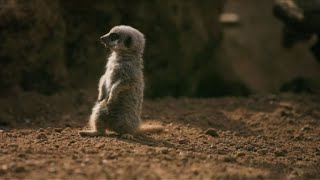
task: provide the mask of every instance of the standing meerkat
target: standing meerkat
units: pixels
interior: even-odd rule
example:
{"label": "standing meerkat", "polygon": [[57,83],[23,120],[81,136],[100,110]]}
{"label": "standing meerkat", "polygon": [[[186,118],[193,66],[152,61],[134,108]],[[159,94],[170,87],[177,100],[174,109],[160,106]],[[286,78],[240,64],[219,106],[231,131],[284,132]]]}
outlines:
{"label": "standing meerkat", "polygon": [[99,93],[97,101],[93,108],[89,121],[90,130],[85,130],[78,132],[82,136],[99,136],[104,135],[106,129],[113,131],[121,135],[133,135],[141,132],[156,131],[161,131],[162,127],[142,127],[140,116],[142,108],[144,87],[143,64],[143,55],[145,43],[144,35],[139,31],[129,26],[122,25],[113,27],[110,32],[100,38],[102,43],[109,49],[111,50],[111,55],[108,59],[105,72],[100,79],[98,89]]}

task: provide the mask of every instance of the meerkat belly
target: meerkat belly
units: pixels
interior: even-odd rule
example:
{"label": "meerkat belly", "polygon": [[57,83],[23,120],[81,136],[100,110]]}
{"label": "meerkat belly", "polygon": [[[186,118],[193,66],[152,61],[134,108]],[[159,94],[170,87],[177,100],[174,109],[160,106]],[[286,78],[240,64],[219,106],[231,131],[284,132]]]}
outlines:
{"label": "meerkat belly", "polygon": [[105,73],[105,77],[106,81],[105,88],[107,96],[108,96],[111,90],[112,86],[114,82],[111,81],[111,80],[113,77],[114,70],[112,68],[108,67],[107,68],[107,69]]}
{"label": "meerkat belly", "polygon": [[131,133],[135,131],[138,127],[140,123],[140,109],[139,105],[141,104],[140,100],[136,93],[131,91],[125,91],[118,94],[117,101],[111,103],[108,108],[109,110],[109,119],[107,119],[109,126],[114,131],[120,133]]}

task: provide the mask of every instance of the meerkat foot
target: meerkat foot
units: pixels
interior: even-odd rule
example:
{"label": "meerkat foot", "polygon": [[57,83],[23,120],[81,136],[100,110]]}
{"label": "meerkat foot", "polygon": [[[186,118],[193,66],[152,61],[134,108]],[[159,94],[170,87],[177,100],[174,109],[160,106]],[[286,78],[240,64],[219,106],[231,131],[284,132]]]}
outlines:
{"label": "meerkat foot", "polygon": [[104,133],[92,130],[82,130],[84,131],[80,131],[79,134],[81,137],[91,137],[102,136],[106,135]]}
{"label": "meerkat foot", "polygon": [[121,137],[121,139],[133,140],[134,138],[135,137],[131,134],[122,134]]}

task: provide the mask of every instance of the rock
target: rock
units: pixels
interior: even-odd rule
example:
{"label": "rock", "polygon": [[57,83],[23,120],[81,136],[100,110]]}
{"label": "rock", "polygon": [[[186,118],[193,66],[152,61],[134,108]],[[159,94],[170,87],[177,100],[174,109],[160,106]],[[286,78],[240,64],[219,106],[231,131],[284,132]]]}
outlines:
{"label": "rock", "polygon": [[36,137],[37,140],[44,141],[48,140],[47,136],[43,133],[39,133]]}
{"label": "rock", "polygon": [[16,166],[14,169],[15,172],[18,173],[25,172],[26,170],[27,169],[23,166]]}
{"label": "rock", "polygon": [[27,157],[26,156],[26,154],[24,153],[20,153],[19,152],[18,157],[23,158]]}
{"label": "rock", "polygon": [[292,117],[293,115],[294,114],[290,111],[285,109],[282,109],[280,112],[280,116],[283,117]]}
{"label": "rock", "polygon": [[246,155],[246,153],[244,152],[237,152],[236,156],[237,154],[237,157],[242,157]]}
{"label": "rock", "polygon": [[157,148],[157,150],[155,151],[159,152],[163,154],[167,154],[169,151],[169,149],[164,147],[160,147],[162,148]]}
{"label": "rock", "polygon": [[55,167],[50,167],[48,170],[49,173],[56,173],[57,171]]}
{"label": "rock", "polygon": [[3,133],[4,131],[5,130],[1,130],[0,128],[0,133]]}
{"label": "rock", "polygon": [[209,135],[213,137],[219,137],[219,135],[215,129],[211,128],[210,128],[206,130],[205,133],[205,134]]}
{"label": "rock", "polygon": [[188,140],[186,139],[181,139],[177,142],[179,142],[179,144],[184,144],[188,143]]}
{"label": "rock", "polygon": [[21,131],[20,134],[23,135],[27,135],[33,133],[29,130],[23,130],[25,131]]}
{"label": "rock", "polygon": [[245,150],[250,151],[254,151],[256,149],[251,145],[247,145],[245,148]]}
{"label": "rock", "polygon": [[55,128],[54,131],[60,133],[63,131],[63,128]]}
{"label": "rock", "polygon": [[260,155],[266,155],[268,151],[267,149],[260,149],[256,152]]}
{"label": "rock", "polygon": [[8,166],[6,165],[2,165],[0,168],[0,175],[3,175],[7,173],[8,171]]}
{"label": "rock", "polygon": [[72,140],[67,144],[70,145],[76,142],[75,140]]}
{"label": "rock", "polygon": [[288,110],[292,110],[294,106],[289,102],[279,102],[278,104],[279,106],[284,108]]}
{"label": "rock", "polygon": [[40,132],[44,132],[46,131],[42,128],[41,128],[37,131]]}
{"label": "rock", "polygon": [[274,153],[276,157],[282,157],[286,156],[287,152],[287,150],[283,150],[277,149]]}
{"label": "rock", "polygon": [[213,145],[210,145],[210,148],[213,149],[217,149],[217,146]]}
{"label": "rock", "polygon": [[226,162],[230,162],[228,163],[235,162],[237,161],[235,157],[228,155],[226,156],[224,156],[223,161]]}
{"label": "rock", "polygon": [[189,153],[181,151],[179,153],[179,158],[182,160],[188,160],[190,157]]}
{"label": "rock", "polygon": [[227,150],[223,149],[218,149],[217,152],[217,154],[221,155],[225,155],[229,152]]}
{"label": "rock", "polygon": [[15,143],[7,145],[7,149],[11,150],[9,151],[14,151],[18,149],[19,145],[17,144],[13,144]]}
{"label": "rock", "polygon": [[244,148],[243,147],[243,145],[237,145],[235,146],[236,150]]}
{"label": "rock", "polygon": [[304,138],[303,134],[298,134],[294,136],[293,135],[293,140],[296,141],[300,141],[304,139]]}
{"label": "rock", "polygon": [[66,133],[66,132],[71,131],[71,128],[69,127],[67,127],[63,129],[63,132]]}
{"label": "rock", "polygon": [[116,154],[109,154],[111,155],[107,155],[106,158],[106,159],[111,160],[118,158],[118,155]]}
{"label": "rock", "polygon": [[31,153],[35,150],[31,147],[27,147],[29,148],[26,148],[25,153]]}
{"label": "rock", "polygon": [[306,125],[302,127],[301,130],[302,131],[309,131],[313,129],[308,125]]}
{"label": "rock", "polygon": [[95,147],[99,149],[101,149],[105,147],[105,144],[104,143],[100,143],[95,146]]}
{"label": "rock", "polygon": [[173,157],[169,155],[165,155],[163,158],[164,160],[168,160],[169,161],[175,159]]}

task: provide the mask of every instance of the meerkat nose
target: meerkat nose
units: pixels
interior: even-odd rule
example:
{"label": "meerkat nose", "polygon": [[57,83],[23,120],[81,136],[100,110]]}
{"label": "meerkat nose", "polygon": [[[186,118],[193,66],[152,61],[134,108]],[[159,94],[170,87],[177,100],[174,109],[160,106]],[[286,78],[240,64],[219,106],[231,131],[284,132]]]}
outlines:
{"label": "meerkat nose", "polygon": [[106,43],[107,37],[107,35],[102,36],[100,37],[100,41],[103,43]]}

